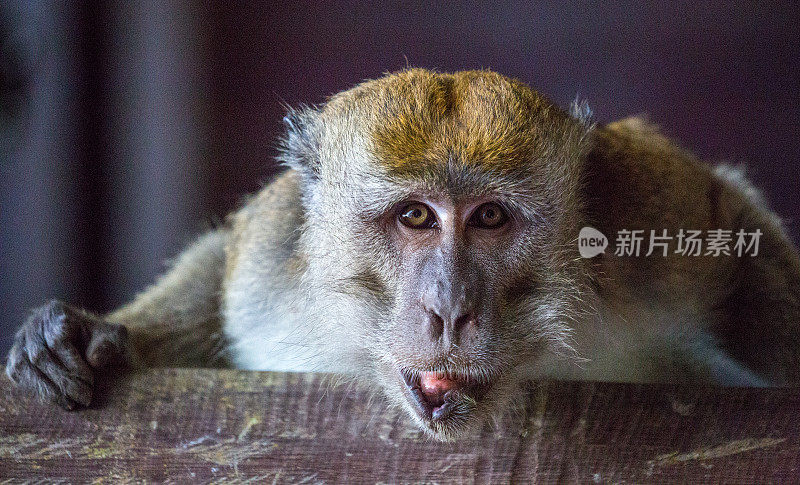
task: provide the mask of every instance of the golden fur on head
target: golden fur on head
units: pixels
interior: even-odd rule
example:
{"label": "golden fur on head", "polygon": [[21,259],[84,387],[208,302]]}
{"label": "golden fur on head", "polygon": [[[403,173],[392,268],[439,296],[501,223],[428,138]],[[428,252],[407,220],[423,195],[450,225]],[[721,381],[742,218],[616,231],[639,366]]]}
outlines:
{"label": "golden fur on head", "polygon": [[549,150],[552,132],[561,132],[575,121],[564,112],[523,83],[488,70],[440,73],[422,69],[408,69],[365,83],[332,97],[323,110],[323,117],[340,115],[344,111],[358,111],[374,143],[375,156],[393,175],[406,176],[455,160],[466,165],[474,165],[502,172],[518,170],[530,164],[541,152]]}

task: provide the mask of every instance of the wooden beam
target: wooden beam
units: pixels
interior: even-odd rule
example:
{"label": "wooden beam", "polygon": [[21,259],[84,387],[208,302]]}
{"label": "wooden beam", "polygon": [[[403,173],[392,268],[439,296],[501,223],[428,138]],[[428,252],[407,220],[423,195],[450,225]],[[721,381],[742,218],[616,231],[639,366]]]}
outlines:
{"label": "wooden beam", "polygon": [[0,379],[0,483],[5,479],[39,479],[81,482],[98,479],[194,482],[235,480],[301,483],[334,482],[487,482],[576,481],[584,483],[651,482],[738,482],[795,483],[800,480],[800,389],[680,388],[672,386],[562,382],[543,382],[526,385],[528,403],[524,412],[457,444],[443,444],[429,440],[400,413],[388,409],[366,390],[330,385],[331,378],[321,375],[194,369],[158,369],[135,375],[112,387],[96,408],[72,413],[32,401],[4,378]]}

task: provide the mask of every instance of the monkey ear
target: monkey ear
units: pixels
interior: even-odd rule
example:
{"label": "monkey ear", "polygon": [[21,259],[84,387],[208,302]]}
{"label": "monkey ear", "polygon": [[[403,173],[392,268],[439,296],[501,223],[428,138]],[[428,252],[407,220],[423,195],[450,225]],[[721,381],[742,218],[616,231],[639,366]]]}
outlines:
{"label": "monkey ear", "polygon": [[316,182],[319,178],[319,158],[317,128],[319,111],[313,107],[303,105],[298,108],[287,108],[287,113],[283,119],[285,132],[278,145],[279,152],[278,159],[281,163],[297,171],[301,176],[306,184]]}

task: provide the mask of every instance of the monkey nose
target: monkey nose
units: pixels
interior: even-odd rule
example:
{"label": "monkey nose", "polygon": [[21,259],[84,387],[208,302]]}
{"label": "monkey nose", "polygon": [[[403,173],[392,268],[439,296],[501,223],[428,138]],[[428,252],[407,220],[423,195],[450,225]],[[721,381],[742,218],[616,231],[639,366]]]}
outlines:
{"label": "monkey nose", "polygon": [[443,317],[441,312],[428,310],[428,319],[430,336],[435,341],[443,339],[457,343],[463,336],[472,332],[477,325],[477,320],[472,312],[467,312]]}

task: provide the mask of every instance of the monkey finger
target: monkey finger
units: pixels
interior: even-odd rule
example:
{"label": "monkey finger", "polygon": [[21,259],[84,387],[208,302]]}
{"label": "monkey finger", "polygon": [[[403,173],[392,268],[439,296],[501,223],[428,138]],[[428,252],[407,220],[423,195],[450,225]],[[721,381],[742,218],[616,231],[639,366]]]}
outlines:
{"label": "monkey finger", "polygon": [[[67,397],[71,402],[80,404],[87,407],[91,403],[92,392],[91,383],[71,373],[60,360],[47,346],[43,338],[39,335],[27,333],[25,349],[27,358],[39,375],[55,386],[58,394]],[[74,404],[69,409],[75,408]]]}
{"label": "monkey finger", "polygon": [[24,349],[25,341],[24,336],[20,330],[15,337],[15,340],[9,353],[6,364],[6,374],[14,383],[21,384],[20,380],[22,376],[22,366],[26,359]]}
{"label": "monkey finger", "polygon": [[70,375],[82,381],[91,386],[94,381],[94,373],[72,341],[66,339],[56,332],[46,332],[44,336],[45,343],[49,349],[65,368],[69,371]]}
{"label": "monkey finger", "polygon": [[57,403],[58,405],[67,410],[72,410],[77,407],[77,403],[67,396],[63,394],[53,382],[33,365],[28,359],[25,351],[21,348],[15,346],[9,358],[9,367],[7,370],[9,377],[20,387],[34,392],[40,399]]}
{"label": "monkey finger", "polygon": [[98,322],[92,329],[92,335],[86,351],[87,360],[90,366],[96,369],[100,368],[125,365],[129,363],[128,350],[128,335],[127,330],[124,326],[102,322]]}

